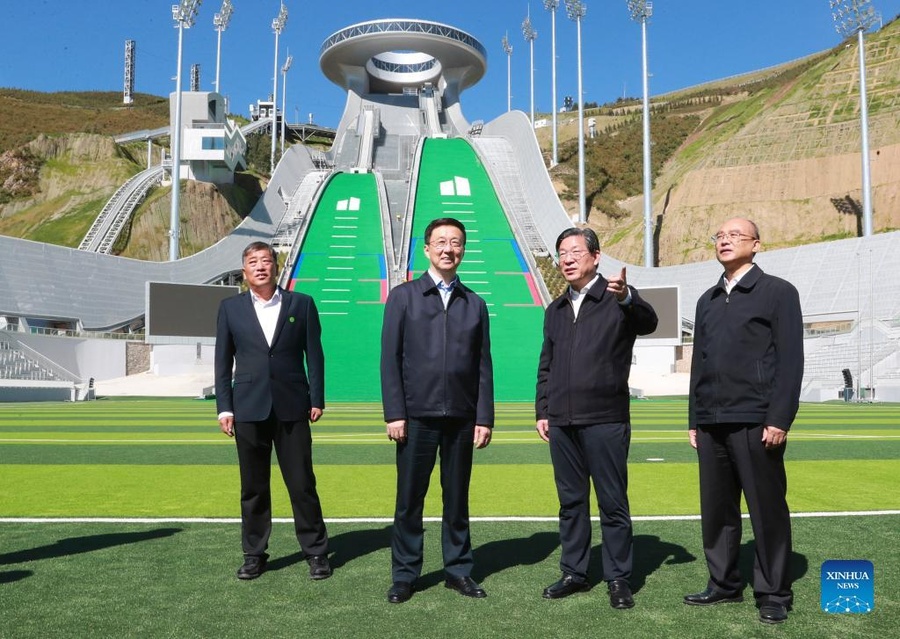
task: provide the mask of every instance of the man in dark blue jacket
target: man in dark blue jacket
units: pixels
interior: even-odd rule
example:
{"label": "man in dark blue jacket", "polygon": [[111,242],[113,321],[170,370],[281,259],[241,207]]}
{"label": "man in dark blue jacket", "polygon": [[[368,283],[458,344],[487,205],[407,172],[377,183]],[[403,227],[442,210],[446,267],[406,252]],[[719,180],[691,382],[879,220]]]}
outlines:
{"label": "man in dark blue jacket", "polygon": [[461,283],[456,274],[465,252],[466,235],[464,225],[452,217],[433,220],[426,228],[424,251],[430,262],[429,270],[418,279],[398,286],[389,295],[385,309],[382,337],[381,376],[384,416],[388,438],[396,442],[397,492],[392,539],[392,585],[388,593],[388,602],[401,603],[409,600],[423,564],[423,506],[437,454],[440,449],[440,473],[443,496],[442,544],[446,586],[468,597],[482,598],[487,594],[471,577],[473,558],[469,527],[468,495],[474,449],[489,445],[494,418],[493,381],[488,312],[484,300]]}
{"label": "man in dark blue jacket", "polygon": [[703,294],[697,303],[689,401],[689,436],[699,460],[702,538],[710,576],[706,590],[685,596],[686,605],[706,605],[742,601],[743,585],[738,567],[741,536],[741,492],[746,499],[755,539],[755,558],[752,584],[761,622],[782,623],[792,603],[789,563],[792,550],[790,515],[786,499],[786,478],[784,460],[787,434],[797,413],[803,372],[803,324],[798,292],[792,284],[763,272],[752,260],[760,247],[759,230],[751,220],[736,218],[726,221],[713,238],[717,257],[725,272],[716,285]]}
{"label": "man in dark blue jacket", "polygon": [[314,301],[308,295],[283,290],[276,285],[278,268],[274,249],[264,242],[253,242],[244,250],[242,258],[244,281],[249,285],[249,291],[222,301],[218,312],[215,352],[215,378],[218,419],[222,432],[236,440],[241,482],[242,541],[244,561],[237,574],[238,579],[256,579],[265,569],[268,556],[266,551],[271,530],[271,454],[274,447],[291,502],[295,523],[295,533],[308,561],[311,579],[325,579],[333,573],[327,558],[328,539],[316,486],[312,463],[310,422],[317,422],[324,409],[324,359],[319,318]]}
{"label": "man in dark blue jacket", "polygon": [[536,428],[541,438],[548,441],[560,505],[559,518],[562,578],[542,591],[545,598],[558,599],[589,588],[587,573],[590,555],[591,531],[589,490],[592,479],[599,501],[601,521],[603,579],[607,582],[610,605],[620,610],[635,605],[629,583],[633,561],[632,525],[627,494],[627,461],[631,432],[628,382],[635,338],[655,331],[658,320],[655,312],[626,281],[626,269],[606,280],[599,274],[600,248],[596,234],[589,228],[571,228],[562,232],[556,242],[560,270],[570,287],[545,309],[544,338],[538,369],[536,397]]}

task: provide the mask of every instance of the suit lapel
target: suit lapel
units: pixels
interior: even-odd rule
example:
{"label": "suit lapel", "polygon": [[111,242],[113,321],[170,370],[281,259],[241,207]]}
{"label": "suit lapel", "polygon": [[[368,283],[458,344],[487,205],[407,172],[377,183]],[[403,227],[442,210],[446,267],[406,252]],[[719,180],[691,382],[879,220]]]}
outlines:
{"label": "suit lapel", "polygon": [[282,299],[278,319],[272,341],[272,347],[276,344],[282,331],[282,329],[288,317],[292,311],[292,302],[294,301],[294,297],[282,289],[281,292]]}
{"label": "suit lapel", "polygon": [[245,310],[248,314],[247,316],[251,331],[255,334],[257,340],[261,340],[263,344],[266,344],[266,337],[258,318],[254,305],[251,293],[248,291],[243,294],[245,298],[244,302]]}

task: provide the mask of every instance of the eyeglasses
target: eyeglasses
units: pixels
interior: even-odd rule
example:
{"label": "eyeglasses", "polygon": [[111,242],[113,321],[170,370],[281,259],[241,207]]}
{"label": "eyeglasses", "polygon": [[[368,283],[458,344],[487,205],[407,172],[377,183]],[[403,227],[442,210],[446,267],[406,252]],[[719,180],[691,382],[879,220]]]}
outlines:
{"label": "eyeglasses", "polygon": [[590,252],[583,250],[578,249],[570,251],[558,251],[557,256],[560,261],[571,257],[573,260],[578,261],[586,255],[590,254]]}
{"label": "eyeglasses", "polygon": [[756,237],[736,231],[731,231],[729,232],[720,232],[710,237],[710,240],[714,243],[718,243],[726,239],[727,239],[732,243],[739,243],[744,238],[755,240],[760,239]]}
{"label": "eyeglasses", "polygon": [[460,240],[454,239],[449,241],[441,239],[428,244],[433,248],[438,251],[442,251],[447,249],[458,250],[462,248],[463,244]]}

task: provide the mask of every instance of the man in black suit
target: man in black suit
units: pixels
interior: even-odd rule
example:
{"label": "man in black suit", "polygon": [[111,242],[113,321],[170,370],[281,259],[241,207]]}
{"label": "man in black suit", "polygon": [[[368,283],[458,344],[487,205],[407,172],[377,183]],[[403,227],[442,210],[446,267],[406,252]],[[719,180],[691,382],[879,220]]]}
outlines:
{"label": "man in black suit", "polygon": [[385,307],[382,337],[381,372],[383,406],[388,438],[396,442],[397,492],[392,541],[392,584],[387,597],[391,604],[409,601],[423,564],[423,507],[438,449],[443,497],[442,543],[446,586],[467,597],[482,598],[487,594],[471,577],[473,558],[469,526],[468,496],[474,448],[483,448],[490,443],[494,416],[493,380],[488,311],[484,300],[461,283],[456,273],[465,253],[466,233],[463,224],[454,218],[439,218],[426,226],[424,251],[430,262],[429,270],[416,280],[399,285],[390,294]]}
{"label": "man in black suit", "polygon": [[626,281],[626,268],[606,279],[598,271],[601,254],[596,232],[588,228],[570,228],[562,232],[556,242],[560,270],[570,287],[545,309],[544,338],[539,362],[536,395],[536,429],[542,440],[548,441],[560,505],[559,516],[562,578],[542,591],[545,598],[558,599],[589,589],[587,574],[590,556],[591,531],[589,489],[592,480],[600,506],[603,580],[607,582],[610,605],[617,609],[631,608],[635,605],[629,583],[633,564],[633,535],[627,491],[627,462],[631,433],[628,381],[636,337],[654,332],[658,321],[655,311]]}
{"label": "man in black suit", "polygon": [[783,623],[793,602],[789,567],[792,545],[790,514],[786,498],[787,485],[784,458],[788,432],[798,411],[803,372],[803,323],[798,291],[787,281],[764,273],[752,260],[760,248],[759,230],[751,220],[736,218],[726,221],[712,239],[718,260],[725,270],[718,282],[697,301],[689,402],[689,442],[698,451],[702,539],[710,576],[705,591],[684,596],[686,605],[707,605],[743,601],[743,584],[739,570],[739,552],[742,530],[740,499],[744,493],[755,539],[755,556],[752,585],[761,623]]}
{"label": "man in black suit", "polygon": [[224,300],[219,307],[215,353],[215,378],[218,418],[221,430],[236,440],[241,480],[242,540],[244,562],[237,572],[238,579],[256,579],[265,569],[268,556],[266,552],[271,531],[271,453],[274,446],[293,509],[296,535],[307,560],[311,579],[325,579],[333,574],[327,558],[328,538],[313,473],[310,423],[320,419],[324,408],[324,359],[318,313],[312,298],[304,294],[286,291],[277,286],[277,261],[274,249],[264,242],[253,242],[242,252],[243,276],[249,291]]}

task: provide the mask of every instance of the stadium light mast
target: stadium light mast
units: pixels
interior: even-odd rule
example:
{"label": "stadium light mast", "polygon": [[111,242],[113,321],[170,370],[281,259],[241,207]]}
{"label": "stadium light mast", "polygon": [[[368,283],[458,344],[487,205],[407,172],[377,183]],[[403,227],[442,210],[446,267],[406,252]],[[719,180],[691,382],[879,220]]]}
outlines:
{"label": "stadium light mast", "polygon": [[286,6],[281,2],[279,14],[272,22],[272,26],[275,36],[275,46],[272,99],[271,128],[271,134],[272,138],[270,160],[270,174],[274,176],[275,166],[275,159],[277,132],[277,91],[278,67],[278,43],[279,37],[285,26],[288,16],[288,12]]}
{"label": "stadium light mast", "polygon": [[558,144],[557,101],[556,56],[556,15],[559,4],[559,0],[543,0],[543,5],[551,14],[551,57],[552,61],[551,70],[552,98],[552,147],[551,168],[558,164]]}
{"label": "stadium light mast", "polygon": [[176,99],[174,131],[172,137],[172,191],[170,215],[169,244],[170,261],[175,261],[179,258],[180,191],[181,134],[182,114],[182,64],[183,30],[189,28],[193,25],[202,0],[182,0],[180,4],[172,5],[172,16],[178,30],[177,71],[176,78]]}
{"label": "stadium light mast", "polygon": [[530,4],[527,15],[521,26],[523,37],[530,47],[530,117],[532,130],[534,129],[535,117],[534,84],[534,41],[537,37],[537,33],[532,24],[530,18]]}
{"label": "stadium light mast", "polygon": [[873,232],[873,216],[871,198],[871,186],[868,129],[868,118],[864,37],[864,32],[881,19],[869,0],[829,0],[836,31],[846,39],[857,34],[859,53],[861,148],[863,216],[863,236],[871,236]]}
{"label": "stadium light mast", "polygon": [[644,229],[644,267],[654,267],[652,200],[651,154],[648,62],[647,45],[647,23],[652,14],[652,3],[647,0],[627,0],[628,9],[633,20],[640,22],[642,33],[642,73],[643,95],[643,153]]}
{"label": "stadium light mast", "polygon": [[289,54],[281,70],[282,74],[282,109],[281,132],[281,142],[280,140],[281,155],[284,156],[286,119],[286,81],[287,73],[292,64],[293,56]]}
{"label": "stadium light mast", "polygon": [[505,34],[501,41],[504,52],[507,56],[507,112],[511,111],[511,57],[513,50],[513,46],[509,43],[508,34]]}
{"label": "stadium light mast", "polygon": [[584,147],[584,100],[582,80],[582,57],[581,34],[581,23],[586,13],[586,5],[581,0],[565,0],[567,14],[568,18],[576,22],[577,30],[577,62],[578,120],[579,194],[579,223],[586,223],[585,184]]}
{"label": "stadium light mast", "polygon": [[217,39],[216,73],[215,80],[215,89],[216,93],[220,93],[220,71],[221,49],[222,34],[228,27],[233,11],[231,0],[224,0],[219,13],[215,14],[213,19],[214,29],[218,32]]}

